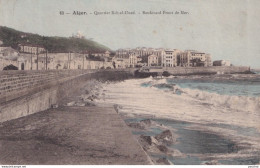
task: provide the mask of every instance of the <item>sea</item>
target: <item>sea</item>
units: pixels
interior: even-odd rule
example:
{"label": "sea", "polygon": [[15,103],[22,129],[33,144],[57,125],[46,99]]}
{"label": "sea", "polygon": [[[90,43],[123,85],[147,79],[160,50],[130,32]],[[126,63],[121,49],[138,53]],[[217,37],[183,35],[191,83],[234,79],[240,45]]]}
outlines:
{"label": "sea", "polygon": [[[120,108],[117,109],[119,113],[128,116],[124,122],[137,122],[144,119],[149,119],[173,131],[177,138],[177,142],[169,147],[182,154],[178,156],[157,154],[149,154],[154,158],[165,158],[178,165],[197,165],[209,163],[229,165],[244,165],[259,164],[260,158],[260,74],[227,74],[229,75],[186,76],[152,77],[140,79],[130,79],[118,82],[108,82],[102,85],[102,93],[103,97],[99,101],[106,104],[115,105]],[[134,136],[144,135],[148,135],[152,136],[158,134],[164,130],[155,127],[144,131],[133,131]]]}

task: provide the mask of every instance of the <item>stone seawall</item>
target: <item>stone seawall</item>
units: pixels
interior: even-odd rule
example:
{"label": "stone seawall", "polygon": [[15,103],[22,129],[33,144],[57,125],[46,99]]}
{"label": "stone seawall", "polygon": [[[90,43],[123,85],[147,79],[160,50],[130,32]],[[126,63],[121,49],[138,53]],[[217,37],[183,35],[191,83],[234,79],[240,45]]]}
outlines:
{"label": "stone seawall", "polygon": [[[71,70],[69,71],[59,71],[55,72],[51,71],[24,72],[17,71],[13,72],[5,72],[5,76],[1,75],[3,83],[8,87],[7,89],[14,88],[1,97],[0,106],[0,122],[3,122],[31,114],[51,108],[53,104],[58,104],[62,99],[72,93],[77,89],[81,88],[87,80],[94,78],[101,80],[116,80],[125,79],[133,75],[128,71],[121,71],[109,70],[105,71],[93,70],[83,71]],[[17,82],[18,83],[23,84],[17,86]]]}
{"label": "stone seawall", "polygon": [[178,67],[170,68],[172,67],[163,68],[164,71],[168,71],[170,73],[174,75],[181,75],[198,74],[224,74],[241,73],[245,73],[250,71],[250,67],[242,66],[213,66],[211,67]]}
{"label": "stone seawall", "polygon": [[57,82],[69,79],[69,78],[73,78],[80,75],[88,73],[95,72],[95,70],[51,70],[47,71],[1,71],[0,74],[0,103],[5,102],[24,95],[28,94],[28,92],[32,91],[34,92],[40,89],[50,85],[53,84],[57,84]]}

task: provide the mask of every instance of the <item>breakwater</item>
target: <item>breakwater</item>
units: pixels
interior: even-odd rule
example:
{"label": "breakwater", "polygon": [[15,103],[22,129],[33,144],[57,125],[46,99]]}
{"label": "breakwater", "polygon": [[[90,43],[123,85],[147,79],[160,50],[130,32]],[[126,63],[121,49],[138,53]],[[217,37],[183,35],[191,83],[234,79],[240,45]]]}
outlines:
{"label": "breakwater", "polygon": [[171,74],[174,75],[201,75],[220,74],[226,74],[245,73],[250,73],[250,67],[244,66],[214,66],[210,67],[165,67],[161,69],[150,69],[150,72],[154,72],[161,73],[164,71],[166,71]]}

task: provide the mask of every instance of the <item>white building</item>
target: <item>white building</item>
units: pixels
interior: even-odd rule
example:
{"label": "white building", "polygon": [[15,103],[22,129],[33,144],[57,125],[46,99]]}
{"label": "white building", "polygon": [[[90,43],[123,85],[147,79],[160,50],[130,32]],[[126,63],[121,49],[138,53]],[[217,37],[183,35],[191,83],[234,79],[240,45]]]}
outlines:
{"label": "white building", "polygon": [[129,56],[129,67],[135,67],[137,65],[138,61],[138,56],[134,53],[130,53]]}
{"label": "white building", "polygon": [[165,67],[174,67],[174,61],[175,63],[174,58],[174,50],[165,50],[163,51],[162,52],[162,66]]}
{"label": "white building", "polygon": [[176,49],[172,50],[171,49],[167,49],[167,50],[162,51],[162,66],[165,67],[173,67],[177,66],[177,57],[181,52],[181,51]]}
{"label": "white building", "polygon": [[129,58],[122,58],[114,57],[112,60],[113,67],[114,65],[116,69],[119,69],[128,68],[130,63],[129,62]]}
{"label": "white building", "polygon": [[38,45],[26,44],[19,44],[20,52],[27,53],[31,53],[35,54],[44,53],[45,51],[44,47]]}
{"label": "white building", "polygon": [[94,55],[95,57],[99,56],[100,57],[109,57],[110,56],[110,52],[108,50],[104,52],[102,52],[90,53],[90,55]]}
{"label": "white building", "polygon": [[148,58],[148,66],[158,66],[159,64],[159,56],[155,55],[149,55]]}
{"label": "white building", "polygon": [[180,53],[179,57],[178,55],[177,64],[178,66],[187,67],[191,66],[193,67],[202,66],[206,67],[208,66],[212,66],[212,63],[210,54],[205,54],[207,53],[200,52],[193,50],[187,50],[184,52]]}

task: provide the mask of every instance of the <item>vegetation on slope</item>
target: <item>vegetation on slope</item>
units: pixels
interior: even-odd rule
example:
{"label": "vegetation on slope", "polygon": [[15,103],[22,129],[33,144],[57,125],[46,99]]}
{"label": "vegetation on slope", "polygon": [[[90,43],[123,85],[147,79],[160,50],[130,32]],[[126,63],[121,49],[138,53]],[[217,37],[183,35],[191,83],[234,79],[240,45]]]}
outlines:
{"label": "vegetation on slope", "polygon": [[82,38],[68,37],[70,38],[62,37],[51,37],[41,36],[37,34],[27,33],[15,30],[11,28],[0,26],[0,40],[3,41],[3,45],[6,46],[10,46],[15,49],[19,49],[18,44],[33,44],[40,45],[47,49],[50,52],[83,52],[87,50],[87,51],[92,52],[103,52],[110,49],[107,47],[91,40],[85,39],[86,38]]}

